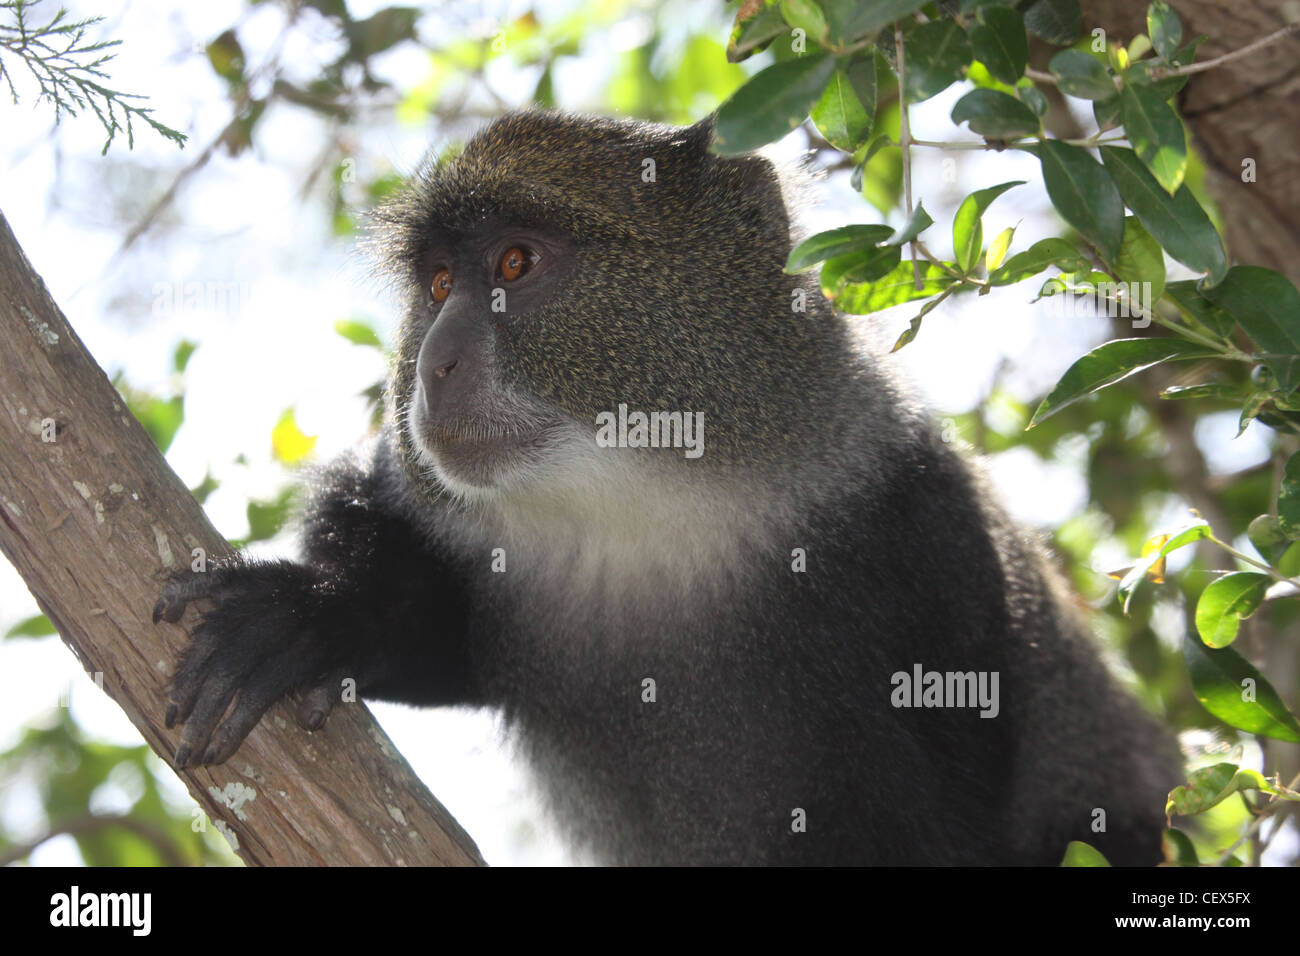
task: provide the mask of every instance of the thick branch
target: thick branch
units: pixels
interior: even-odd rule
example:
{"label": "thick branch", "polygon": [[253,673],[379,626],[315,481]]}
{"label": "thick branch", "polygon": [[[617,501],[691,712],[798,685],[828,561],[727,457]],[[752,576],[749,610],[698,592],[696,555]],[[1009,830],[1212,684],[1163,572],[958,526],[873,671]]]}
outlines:
{"label": "thick branch", "polygon": [[[69,326],[0,215],[0,517],[0,546],[87,672],[102,674],[102,684],[164,761],[175,751],[178,733],[163,728],[165,684],[186,637],[180,626],[154,625],[149,618],[165,572],[189,564],[193,547],[217,556],[230,550]],[[311,735],[299,729],[286,705],[275,706],[228,764],[180,773],[195,799],[248,863],[308,865],[466,865],[483,863],[473,842],[415,776],[362,704],[337,707],[323,730]],[[192,626],[192,610],[181,623]]]}

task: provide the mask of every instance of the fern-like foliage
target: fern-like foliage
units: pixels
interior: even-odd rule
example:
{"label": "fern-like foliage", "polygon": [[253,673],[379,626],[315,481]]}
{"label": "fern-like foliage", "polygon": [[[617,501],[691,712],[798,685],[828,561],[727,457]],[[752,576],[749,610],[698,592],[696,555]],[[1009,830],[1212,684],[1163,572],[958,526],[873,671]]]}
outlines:
{"label": "fern-like foliage", "polygon": [[15,103],[19,102],[14,69],[24,69],[35,82],[38,102],[46,101],[53,105],[56,124],[64,115],[75,116],[90,110],[108,134],[102,152],[106,152],[118,132],[126,135],[129,147],[134,147],[134,122],[142,121],[164,137],[182,146],[187,135],[152,118],[152,109],[137,104],[143,97],[107,87],[109,77],[104,67],[116,54],[109,51],[122,41],[90,41],[86,31],[104,19],[97,16],[72,21],[62,7],[45,22],[32,23],[32,15],[40,0],[0,0],[0,14],[7,15],[8,22],[0,22],[0,77]]}

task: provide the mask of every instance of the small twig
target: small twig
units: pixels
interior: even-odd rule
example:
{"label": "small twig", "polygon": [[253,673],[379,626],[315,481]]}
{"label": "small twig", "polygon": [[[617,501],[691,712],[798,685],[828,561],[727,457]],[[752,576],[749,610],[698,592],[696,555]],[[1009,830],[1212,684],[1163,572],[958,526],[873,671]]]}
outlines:
{"label": "small twig", "polygon": [[[895,26],[895,40],[898,69],[898,88],[900,119],[900,146],[902,150],[903,172],[906,217],[909,222],[913,211],[910,159],[910,147],[912,143],[909,118],[905,92],[905,57],[902,30],[900,26]],[[915,241],[909,243],[912,258],[914,275],[914,286],[917,291],[923,288],[921,268],[917,256],[917,245]]]}
{"label": "small twig", "polygon": [[[988,284],[983,281],[963,274],[938,258],[927,248],[922,240],[917,239],[912,244],[915,251],[920,253],[926,259],[954,278],[979,285]],[[919,271],[919,266],[914,257],[914,267]]]}
{"label": "small twig", "polygon": [[1153,79],[1192,74],[1205,71],[1250,54],[1300,29],[1300,20],[1289,24],[1260,39],[1237,50],[1222,55],[1213,59],[1174,68],[1156,67],[1151,69],[1150,74]]}
{"label": "small twig", "polygon": [[[995,141],[972,142],[968,141],[935,141],[921,140],[912,138],[910,144],[916,146],[945,149],[968,150],[983,150],[1028,149],[1038,144],[1033,141],[1025,142]],[[1058,141],[1068,144],[1088,148],[1119,142],[1127,142],[1127,136],[1119,135],[1108,138],[1100,138],[1106,131],[1100,131],[1092,136],[1078,139],[1062,139]]]}
{"label": "small twig", "polygon": [[[1272,33],[1237,50],[1229,52],[1213,59],[1177,67],[1153,67],[1150,71],[1150,78],[1156,79],[1193,74],[1206,71],[1248,55],[1289,35],[1300,29],[1300,20],[1282,27]],[[1025,76],[1036,81],[1055,85],[1057,81],[1053,74],[1026,67]]]}

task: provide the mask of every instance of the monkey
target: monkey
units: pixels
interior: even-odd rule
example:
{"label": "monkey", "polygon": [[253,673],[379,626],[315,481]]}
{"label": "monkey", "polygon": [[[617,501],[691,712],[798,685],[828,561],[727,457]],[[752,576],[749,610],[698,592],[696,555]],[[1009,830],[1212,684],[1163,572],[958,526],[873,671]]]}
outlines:
{"label": "monkey", "polygon": [[377,209],[369,248],[405,303],[388,386],[388,420],[375,442],[328,465],[310,488],[300,560],[235,560],[167,581],[153,619],[177,622],[190,601],[208,600],[169,686],[165,725],[182,725],[176,767],[225,762],[272,704],[293,694],[302,726],[320,729],[348,677],[363,697],[418,705],[486,707],[501,713],[575,853],[609,864],[816,865],[1059,865],[1071,840],[1090,842],[1116,866],[1158,863],[1164,803],[1181,770],[1171,735],[1110,673],[1041,546],[1015,525],[885,360],[864,347],[809,274],[784,273],[796,234],[790,174],[760,155],[717,156],[711,117],[688,127],[524,109],[495,118],[454,155],[428,161],[399,196]]}

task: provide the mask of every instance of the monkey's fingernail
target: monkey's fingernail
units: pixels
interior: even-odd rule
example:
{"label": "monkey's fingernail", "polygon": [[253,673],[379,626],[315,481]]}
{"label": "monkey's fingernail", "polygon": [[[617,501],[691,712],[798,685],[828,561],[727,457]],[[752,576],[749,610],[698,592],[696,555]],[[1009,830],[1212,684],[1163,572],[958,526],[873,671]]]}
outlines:
{"label": "monkey's fingernail", "polygon": [[311,713],[306,723],[308,730],[313,731],[320,729],[323,724],[326,716],[322,710],[317,709]]}
{"label": "monkey's fingernail", "polygon": [[218,745],[212,742],[205,750],[200,761],[201,764],[206,765],[214,763],[217,755],[218,749]]}
{"label": "monkey's fingernail", "polygon": [[182,745],[176,750],[174,761],[178,768],[185,768],[191,755],[191,748],[187,745]]}
{"label": "monkey's fingernail", "polygon": [[159,598],[152,611],[152,620],[155,624],[160,622],[165,604],[165,599]]}
{"label": "monkey's fingernail", "polygon": [[174,702],[169,702],[166,709],[164,718],[165,726],[170,729],[174,726],[178,711],[178,705]]}

